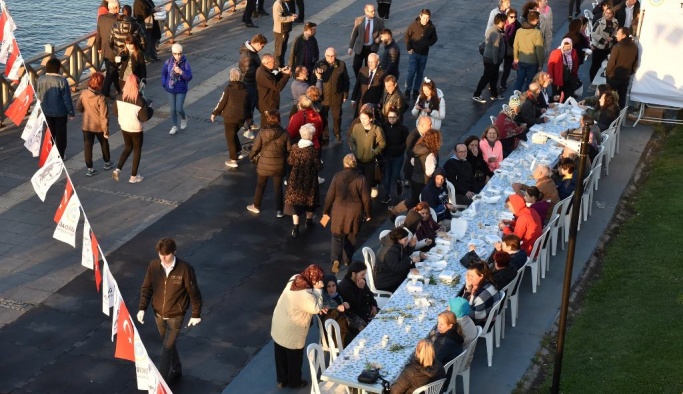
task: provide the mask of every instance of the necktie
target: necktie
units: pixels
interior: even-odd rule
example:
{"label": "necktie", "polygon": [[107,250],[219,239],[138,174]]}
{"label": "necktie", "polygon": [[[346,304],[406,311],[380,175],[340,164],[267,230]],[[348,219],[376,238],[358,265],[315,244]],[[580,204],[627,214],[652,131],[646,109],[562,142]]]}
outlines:
{"label": "necktie", "polygon": [[369,77],[369,81],[368,85],[371,85],[374,77],[374,73],[375,73],[374,71],[370,71]]}
{"label": "necktie", "polygon": [[370,36],[371,22],[370,20],[366,18],[365,33],[364,40],[364,44],[367,44],[370,40]]}

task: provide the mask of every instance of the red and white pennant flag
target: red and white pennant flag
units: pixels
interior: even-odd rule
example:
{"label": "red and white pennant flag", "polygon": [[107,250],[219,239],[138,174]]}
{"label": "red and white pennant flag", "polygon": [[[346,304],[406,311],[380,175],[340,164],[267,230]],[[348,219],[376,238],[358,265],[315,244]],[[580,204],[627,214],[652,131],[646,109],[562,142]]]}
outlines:
{"label": "red and white pennant flag", "polygon": [[99,262],[99,246],[95,234],[91,231],[90,235],[91,241],[91,248],[93,256],[94,270],[95,279],[97,291],[99,292],[100,286],[102,280],[102,276],[100,271]]}
{"label": "red and white pennant flag", "polygon": [[11,16],[7,11],[3,1],[0,5],[2,6],[2,10],[0,16],[0,63],[6,63],[11,44],[11,41],[15,38],[13,33],[16,29],[16,26]]}
{"label": "red and white pennant flag", "polygon": [[49,127],[47,127],[45,133],[40,151],[40,155],[38,165],[42,168],[49,154],[52,150],[54,143],[53,145],[52,135]]}
{"label": "red and white pennant flag", "polygon": [[22,78],[14,93],[14,99],[5,112],[5,116],[11,120],[15,125],[19,126],[22,122],[34,98],[35,93],[33,87],[29,82],[28,76],[26,73]]}
{"label": "red and white pennant flag", "polygon": [[[81,207],[77,194],[73,194],[73,187],[72,189],[72,194],[67,198],[66,194],[66,190],[62,202],[63,202],[66,197],[67,201],[65,208],[62,208],[61,202],[56,214],[60,217],[52,237],[70,245],[75,248],[76,234],[79,219],[80,221]],[[67,186],[70,182],[67,177]]]}
{"label": "red and white pennant flag", "polygon": [[35,105],[22,133],[21,138],[25,141],[24,146],[32,153],[33,157],[38,157],[40,152],[43,126],[47,122],[41,108],[39,99]]}
{"label": "red and white pennant flag", "polygon": [[81,265],[92,270],[94,267],[92,248],[92,244],[90,236],[91,232],[91,228],[87,219],[85,216],[83,227],[82,248],[82,252]]}
{"label": "red and white pennant flag", "polygon": [[19,49],[16,39],[12,38],[12,43],[5,70],[5,76],[10,80],[15,81],[19,79],[19,71],[23,65],[24,62]]}
{"label": "red and white pennant flag", "polygon": [[70,199],[73,194],[73,187],[69,179],[67,177],[64,193],[61,200],[57,210],[53,219],[55,223],[59,223],[65,211],[67,206]]}
{"label": "red and white pennant flag", "polygon": [[105,315],[109,316],[110,308],[114,306],[116,302],[118,302],[117,298],[118,290],[118,285],[110,271],[107,261],[103,257],[102,294],[102,310]]}
{"label": "red and white pennant flag", "polygon": [[131,317],[122,298],[119,302],[119,311],[116,323],[117,329],[115,357],[117,358],[124,359],[135,362],[135,348],[134,344],[135,338],[135,328],[131,319]]}
{"label": "red and white pennant flag", "polygon": [[43,166],[32,176],[31,181],[35,191],[41,201],[45,201],[46,194],[49,189],[59,178],[62,172],[64,165],[56,149],[50,149]]}

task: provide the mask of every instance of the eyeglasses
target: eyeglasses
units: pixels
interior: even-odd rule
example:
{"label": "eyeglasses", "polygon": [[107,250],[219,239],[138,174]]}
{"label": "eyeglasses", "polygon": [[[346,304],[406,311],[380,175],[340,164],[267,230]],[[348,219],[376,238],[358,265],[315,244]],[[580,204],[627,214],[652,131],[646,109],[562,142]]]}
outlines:
{"label": "eyeglasses", "polygon": [[516,17],[516,15],[510,15],[509,14],[508,19],[515,19]]}

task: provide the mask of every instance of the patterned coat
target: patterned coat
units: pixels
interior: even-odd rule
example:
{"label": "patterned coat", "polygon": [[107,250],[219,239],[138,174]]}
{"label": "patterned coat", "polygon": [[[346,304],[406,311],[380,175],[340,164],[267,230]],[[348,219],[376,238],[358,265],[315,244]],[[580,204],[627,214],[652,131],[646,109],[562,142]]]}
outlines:
{"label": "patterned coat", "polygon": [[[311,141],[301,140],[299,144],[295,145],[292,150],[288,159],[288,163],[291,167],[287,190],[285,194],[285,201],[289,206],[316,207],[319,203],[319,198],[318,175],[321,165]],[[306,144],[307,141],[310,145]]]}

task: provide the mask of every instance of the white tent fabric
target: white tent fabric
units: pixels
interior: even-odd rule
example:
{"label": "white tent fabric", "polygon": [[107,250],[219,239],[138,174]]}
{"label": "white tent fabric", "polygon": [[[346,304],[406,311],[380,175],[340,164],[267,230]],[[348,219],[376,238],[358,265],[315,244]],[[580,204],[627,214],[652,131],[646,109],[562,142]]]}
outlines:
{"label": "white tent fabric", "polygon": [[639,38],[640,64],[632,83],[630,98],[633,101],[649,104],[683,108],[683,9],[680,2],[675,2],[671,0],[641,0],[641,7],[643,11]]}

